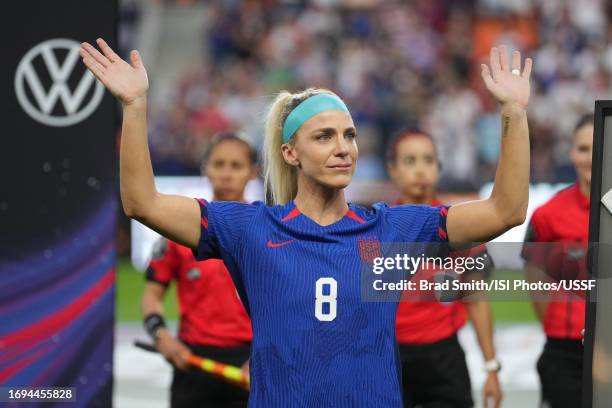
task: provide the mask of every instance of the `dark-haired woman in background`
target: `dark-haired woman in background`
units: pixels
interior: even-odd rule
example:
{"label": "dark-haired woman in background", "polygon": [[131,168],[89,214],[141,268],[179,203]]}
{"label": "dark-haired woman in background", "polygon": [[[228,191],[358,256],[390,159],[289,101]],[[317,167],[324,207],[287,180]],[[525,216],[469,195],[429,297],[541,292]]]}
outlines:
{"label": "dark-haired woman in background", "polygon": [[[161,237],[157,244],[146,274],[147,281],[143,293],[141,306],[146,328],[154,340],[158,350],[175,367],[170,398],[172,408],[204,406],[246,407],[248,399],[248,393],[202,372],[189,370],[185,359],[187,351],[228,364],[240,366],[248,360],[252,336],[250,320],[238,296],[230,275],[222,260],[216,258],[197,262],[191,249]],[[229,132],[216,135],[209,146],[201,166],[202,174],[207,176],[213,188],[213,201],[233,201],[244,202],[244,193],[247,183],[256,176],[256,151],[238,133]],[[174,280],[177,285],[180,316],[178,339],[174,337],[166,327],[163,318],[163,301],[169,285]]]}
{"label": "dark-haired woman in background", "polygon": [[[493,406],[498,407],[501,400],[501,390],[497,374],[501,366],[496,359],[493,341],[493,327],[490,305],[484,300],[464,302],[460,301],[447,302],[435,301],[417,301],[408,294],[399,305],[396,326],[396,334],[399,346],[403,377],[404,407],[450,407],[460,408],[473,406],[470,381],[463,350],[458,342],[457,333],[466,322],[466,311],[475,329],[485,362],[487,377],[483,389],[483,398],[493,400]],[[387,153],[387,164],[390,177],[399,190],[400,194],[394,205],[416,204],[434,206],[442,205],[435,195],[439,176],[440,163],[434,142],[430,135],[416,128],[400,134],[390,143]],[[487,270],[476,272],[482,276],[476,277],[474,271],[466,272],[464,276],[479,279],[490,272],[491,263],[487,263]],[[481,246],[470,251],[470,257],[487,256],[485,247]]]}
{"label": "dark-haired woman in background", "polygon": [[[570,158],[576,173],[576,182],[558,193],[533,212],[526,235],[522,255],[526,262],[525,266],[527,278],[530,282],[587,279],[586,260],[588,245],[592,158],[594,123],[594,115],[585,115],[576,123]],[[542,324],[547,340],[537,365],[541,386],[541,407],[552,408],[570,408],[582,406],[582,366],[583,356],[582,333],[585,323],[585,291],[546,294],[540,293],[533,300],[535,312]]]}

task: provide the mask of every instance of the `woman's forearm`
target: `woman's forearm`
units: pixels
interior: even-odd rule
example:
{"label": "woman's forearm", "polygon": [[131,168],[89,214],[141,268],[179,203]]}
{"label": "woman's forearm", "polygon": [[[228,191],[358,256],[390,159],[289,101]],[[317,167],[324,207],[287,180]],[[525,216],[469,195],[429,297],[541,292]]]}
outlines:
{"label": "woman's forearm", "polygon": [[164,312],[163,304],[163,300],[165,295],[166,289],[165,287],[156,283],[146,282],[141,301],[141,311],[143,318],[152,314],[158,314],[163,316]]}
{"label": "woman's forearm", "polygon": [[146,115],[147,105],[146,96],[128,105],[124,105],[121,143],[120,150],[120,189],[122,202],[125,213],[130,217],[139,218],[143,217],[147,207],[152,201],[156,193],[147,137],[147,124]]}
{"label": "woman's forearm", "polygon": [[495,358],[495,351],[493,341],[493,326],[490,307],[489,303],[485,301],[479,301],[477,302],[469,302],[466,304],[469,317],[476,333],[478,341],[480,347],[485,361]]}
{"label": "woman's forearm", "polygon": [[502,125],[501,151],[495,178],[494,187],[490,199],[493,203],[498,214],[508,228],[522,224],[525,220],[528,203],[530,155],[529,138],[529,133],[526,110],[514,102],[502,106],[501,117]]}

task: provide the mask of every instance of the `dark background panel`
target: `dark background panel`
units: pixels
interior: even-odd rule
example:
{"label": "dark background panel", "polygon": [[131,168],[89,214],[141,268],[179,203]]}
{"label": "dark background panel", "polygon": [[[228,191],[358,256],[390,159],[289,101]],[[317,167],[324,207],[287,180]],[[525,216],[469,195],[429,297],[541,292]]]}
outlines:
{"label": "dark background panel", "polygon": [[[0,257],[25,258],[30,251],[43,250],[54,242],[70,235],[87,216],[89,210],[97,206],[110,194],[115,194],[116,166],[116,125],[114,117],[115,102],[112,96],[106,92],[100,105],[87,119],[75,125],[64,127],[51,127],[32,120],[17,102],[14,83],[17,66],[24,55],[34,46],[48,39],[61,38],[92,42],[99,36],[107,38],[112,46],[115,42],[115,26],[116,6],[115,1],[83,2],[70,0],[11,2],[4,9],[0,32],[7,43],[3,50],[3,62],[0,66],[1,96],[0,101],[3,123],[0,146],[0,237],[2,241]],[[49,78],[40,57],[33,61],[44,87],[50,87]],[[79,60],[68,82],[72,91],[85,69]],[[60,63],[66,52],[60,52],[57,55]],[[53,112],[62,112],[59,104]],[[89,101],[92,89],[84,100]],[[32,95],[28,88],[26,94]]]}

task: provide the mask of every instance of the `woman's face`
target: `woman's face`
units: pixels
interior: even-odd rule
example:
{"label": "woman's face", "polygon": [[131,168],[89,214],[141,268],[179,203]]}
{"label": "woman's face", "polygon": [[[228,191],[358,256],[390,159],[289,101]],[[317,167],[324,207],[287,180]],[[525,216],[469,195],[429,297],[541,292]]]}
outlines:
{"label": "woman's face", "polygon": [[227,140],[219,143],[212,151],[206,165],[205,172],[211,183],[214,191],[215,199],[222,201],[241,201],[247,183],[256,176],[256,167],[252,165],[249,154],[249,149],[243,143],[233,140]]}
{"label": "woman's face", "polygon": [[424,136],[417,136],[405,138],[397,144],[395,159],[388,167],[390,176],[395,185],[399,188],[403,196],[407,196],[416,199],[430,198],[434,195],[439,176],[439,165],[434,145],[430,139]]}
{"label": "woman's face", "polygon": [[337,189],[345,188],[350,182],[354,173],[358,156],[358,150],[356,142],[356,131],[350,114],[336,110],[328,110],[320,113],[307,120],[300,128],[295,136],[294,144],[282,144],[283,156],[288,163],[297,166],[300,170],[300,177],[304,177],[326,187]]}
{"label": "woman's face", "polygon": [[594,128],[592,124],[586,124],[578,128],[574,136],[574,141],[571,152],[571,160],[577,173],[578,181],[583,184],[590,186],[591,180],[593,137]]}

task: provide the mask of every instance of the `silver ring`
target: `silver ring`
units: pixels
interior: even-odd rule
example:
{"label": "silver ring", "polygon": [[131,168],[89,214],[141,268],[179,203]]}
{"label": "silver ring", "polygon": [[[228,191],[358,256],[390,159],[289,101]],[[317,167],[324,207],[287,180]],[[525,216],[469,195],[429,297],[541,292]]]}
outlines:
{"label": "silver ring", "polygon": [[518,69],[514,69],[510,72],[514,75],[515,75],[519,76],[520,74],[520,70]]}

